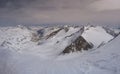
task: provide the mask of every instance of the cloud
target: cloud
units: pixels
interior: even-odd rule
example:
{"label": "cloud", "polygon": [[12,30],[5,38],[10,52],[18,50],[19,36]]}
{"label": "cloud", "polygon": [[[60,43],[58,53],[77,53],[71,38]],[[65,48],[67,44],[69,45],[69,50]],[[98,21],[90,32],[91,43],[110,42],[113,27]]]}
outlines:
{"label": "cloud", "polygon": [[[119,3],[120,1],[117,0],[112,0],[115,1],[114,3],[108,1],[113,1],[111,0],[0,0],[0,23],[1,25],[1,21],[5,23],[12,23],[14,22],[19,24],[24,23],[38,24],[43,23],[62,23],[80,23],[87,22],[85,23],[92,22],[119,22],[118,19],[120,19],[120,11],[118,10],[120,6],[117,6],[117,4],[114,4],[118,2]],[[109,12],[103,10],[113,10]],[[113,6],[110,6],[111,5]]]}
{"label": "cloud", "polygon": [[15,19],[15,21],[27,22],[25,21],[29,22],[33,21],[35,23],[53,22],[72,22],[84,21],[89,18],[85,18],[88,17],[88,14],[86,14],[86,7],[87,7],[86,5],[90,3],[90,2],[94,0],[92,0],[86,1],[88,0],[33,0],[35,1],[31,0],[32,1],[26,0],[19,0],[18,2],[15,0],[9,0],[5,2],[2,0],[1,1],[1,3],[0,16],[3,18]]}
{"label": "cloud", "polygon": [[95,10],[99,11],[112,10],[120,10],[120,0],[100,0],[93,2],[91,5],[92,8],[95,8]]}

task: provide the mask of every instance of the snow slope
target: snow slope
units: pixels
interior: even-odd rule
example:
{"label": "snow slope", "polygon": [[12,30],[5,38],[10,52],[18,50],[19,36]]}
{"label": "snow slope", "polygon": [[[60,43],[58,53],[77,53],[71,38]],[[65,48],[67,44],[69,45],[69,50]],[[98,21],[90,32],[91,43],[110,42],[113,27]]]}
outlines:
{"label": "snow slope", "polygon": [[93,43],[94,47],[95,48],[99,47],[100,44],[104,44],[108,42],[109,41],[114,38],[113,36],[107,33],[106,34],[106,30],[100,26],[95,27],[91,27],[87,26],[86,28],[85,26],[85,30],[83,34],[82,35],[87,41]]}
{"label": "snow slope", "polygon": [[30,43],[31,37],[30,29],[29,31],[26,27],[20,28],[22,27],[1,27],[0,30],[0,45],[6,47],[7,48],[16,49],[14,50],[25,49],[29,44],[33,43],[31,41]]}
{"label": "snow slope", "polygon": [[43,56],[53,56],[61,54],[59,53],[61,52],[77,38],[77,37],[82,36],[88,43],[92,43],[94,45],[94,49],[103,45],[109,41],[114,38],[114,37],[106,32],[105,29],[99,26],[96,27],[88,26],[83,29],[82,29],[83,27],[64,26],[62,27],[50,27],[46,28],[42,27],[35,28],[27,28],[23,26],[19,26],[17,27],[9,27],[1,28],[0,31],[0,45],[6,48],[13,49],[16,51],[20,52],[25,53],[37,54]]}
{"label": "snow slope", "polygon": [[[58,55],[58,52],[61,52],[62,48],[63,48],[67,41],[69,44],[69,40],[73,39],[79,35],[77,34],[81,34],[82,33],[77,31],[79,31],[79,28],[73,29],[72,26],[68,32],[66,32],[63,30],[62,30],[53,37],[50,38],[46,40],[42,39],[43,42],[44,43],[39,46],[35,44],[38,44],[30,41],[28,43],[30,47],[26,46],[29,48],[25,49],[25,48],[19,51],[22,53],[18,53],[18,51],[14,51],[15,49],[0,46],[0,74],[102,74],[120,74],[120,62],[119,64],[120,58],[120,54],[119,56],[120,50],[119,50],[120,48],[119,44],[120,42],[120,35],[108,43],[101,47],[91,51],[85,51],[81,53],[80,52],[72,53],[67,54],[63,55],[56,56],[57,53]],[[95,29],[93,33],[96,35],[97,34],[102,35],[106,37],[105,32],[104,30],[99,27],[97,32]],[[61,40],[63,39],[67,36],[72,35],[70,34],[74,33],[73,37],[71,37],[65,40]],[[91,30],[95,28],[92,28],[87,31],[84,31],[83,34],[86,32],[88,33],[89,31],[91,34]],[[25,35],[31,35],[31,32],[27,30],[28,31]],[[60,43],[61,44],[55,45],[55,44],[59,39]],[[112,36],[108,35],[107,34],[108,38],[112,38]],[[47,58],[43,57],[44,55],[48,55]],[[51,58],[50,58],[51,56],[55,56],[57,57]],[[20,36],[24,34],[18,34],[18,36]],[[10,32],[9,30],[9,33],[13,33],[12,31]],[[106,42],[108,41],[105,37]],[[28,40],[30,36],[28,36]],[[1,35],[3,32],[2,30]],[[8,35],[7,32],[6,35]],[[90,33],[89,37],[91,35]],[[96,39],[95,39],[96,41],[98,40]],[[28,52],[30,53],[25,53]],[[4,37],[6,37],[5,35]],[[91,40],[90,42],[92,42]],[[101,34],[102,33],[104,34]],[[102,39],[101,40],[102,42]],[[13,43],[14,45],[14,42]],[[64,43],[65,41],[65,44]],[[43,55],[40,55],[41,54]]]}

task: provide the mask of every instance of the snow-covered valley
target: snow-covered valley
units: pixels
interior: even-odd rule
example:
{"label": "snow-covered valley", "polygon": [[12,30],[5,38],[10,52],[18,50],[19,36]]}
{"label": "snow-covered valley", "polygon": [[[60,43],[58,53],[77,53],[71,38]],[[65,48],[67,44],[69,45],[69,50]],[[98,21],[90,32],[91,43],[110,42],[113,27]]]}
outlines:
{"label": "snow-covered valley", "polygon": [[16,27],[0,27],[0,74],[99,74],[103,73],[104,74],[119,74],[120,72],[120,62],[119,64],[120,58],[120,44],[120,30],[118,29],[114,29],[98,26],[76,26],[48,27],[30,27],[18,26]]}

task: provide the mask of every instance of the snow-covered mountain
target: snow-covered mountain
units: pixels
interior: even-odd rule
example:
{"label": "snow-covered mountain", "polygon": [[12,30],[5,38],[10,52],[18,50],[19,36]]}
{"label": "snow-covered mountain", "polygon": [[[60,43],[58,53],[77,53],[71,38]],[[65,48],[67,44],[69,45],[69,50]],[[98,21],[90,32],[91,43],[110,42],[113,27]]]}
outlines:
{"label": "snow-covered mountain", "polygon": [[120,64],[118,61],[120,61],[119,51],[120,45],[119,47],[120,39],[120,30],[118,29],[113,29],[100,26],[64,26],[60,27],[56,26],[52,27],[32,27],[18,26],[16,27],[0,27],[0,56],[1,60],[0,61],[0,74],[67,74],[97,74],[101,73],[106,74],[119,74],[120,72],[120,66],[117,66],[117,63]]}
{"label": "snow-covered mountain", "polygon": [[110,30],[109,28],[105,28],[100,26],[71,26],[53,27],[40,27],[36,28],[30,27],[29,28],[22,26],[18,26],[16,27],[5,27],[0,29],[0,45],[3,47],[7,48],[20,52],[35,53],[39,55],[44,54],[51,56],[49,55],[56,55],[68,53],[78,51],[86,50],[91,49],[95,49],[107,43],[116,37],[119,33],[114,32],[114,30]]}

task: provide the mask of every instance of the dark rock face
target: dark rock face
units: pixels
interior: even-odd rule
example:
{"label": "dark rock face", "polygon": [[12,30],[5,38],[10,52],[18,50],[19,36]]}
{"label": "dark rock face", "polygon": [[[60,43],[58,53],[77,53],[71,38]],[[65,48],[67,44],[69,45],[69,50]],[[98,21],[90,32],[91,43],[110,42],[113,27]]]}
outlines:
{"label": "dark rock face", "polygon": [[41,38],[44,34],[44,29],[41,29],[37,31],[37,34],[41,36]]}
{"label": "dark rock face", "polygon": [[77,39],[64,49],[63,53],[62,51],[63,54],[73,52],[84,50],[87,50],[93,48],[93,44],[92,43],[88,43],[82,36],[79,36]]}
{"label": "dark rock face", "polygon": [[38,33],[32,33],[31,41],[34,42],[36,42],[40,40],[41,39]]}
{"label": "dark rock face", "polygon": [[47,39],[54,36],[55,35],[60,31],[63,30],[61,28],[59,29],[58,30],[53,32],[46,36],[47,38],[45,39]]}
{"label": "dark rock face", "polygon": [[117,37],[120,33],[116,33],[112,30],[108,28],[104,27],[103,27],[107,33],[113,36],[113,37]]}
{"label": "dark rock face", "polygon": [[63,30],[64,28],[65,32],[68,32],[69,31],[69,27],[64,27]]}

